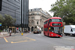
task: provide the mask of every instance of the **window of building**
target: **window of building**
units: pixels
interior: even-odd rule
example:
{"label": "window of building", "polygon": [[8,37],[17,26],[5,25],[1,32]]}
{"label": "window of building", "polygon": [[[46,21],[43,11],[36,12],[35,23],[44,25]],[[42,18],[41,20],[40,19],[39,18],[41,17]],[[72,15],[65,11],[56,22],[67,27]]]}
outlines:
{"label": "window of building", "polygon": [[34,17],[31,18],[34,19]]}
{"label": "window of building", "polygon": [[33,15],[34,15],[34,13],[30,14]]}
{"label": "window of building", "polygon": [[32,19],[31,23],[34,24],[34,21]]}
{"label": "window of building", "polygon": [[32,12],[32,9],[31,10]]}
{"label": "window of building", "polygon": [[39,15],[38,11],[37,14],[38,15]]}
{"label": "window of building", "polygon": [[10,0],[6,0],[8,1]]}
{"label": "window of building", "polygon": [[16,2],[20,2],[20,0],[15,0]]}
{"label": "window of building", "polygon": [[42,19],[39,20],[42,21]]}

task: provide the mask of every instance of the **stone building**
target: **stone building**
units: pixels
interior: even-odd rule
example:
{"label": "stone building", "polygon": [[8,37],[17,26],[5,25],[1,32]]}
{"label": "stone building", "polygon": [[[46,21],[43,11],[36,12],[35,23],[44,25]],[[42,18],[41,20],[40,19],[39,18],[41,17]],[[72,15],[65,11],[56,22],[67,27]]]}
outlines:
{"label": "stone building", "polygon": [[34,28],[37,27],[41,28],[43,30],[44,21],[52,17],[50,15],[48,12],[44,11],[40,8],[36,8],[34,9],[30,9],[29,12],[29,25],[30,31],[33,31]]}

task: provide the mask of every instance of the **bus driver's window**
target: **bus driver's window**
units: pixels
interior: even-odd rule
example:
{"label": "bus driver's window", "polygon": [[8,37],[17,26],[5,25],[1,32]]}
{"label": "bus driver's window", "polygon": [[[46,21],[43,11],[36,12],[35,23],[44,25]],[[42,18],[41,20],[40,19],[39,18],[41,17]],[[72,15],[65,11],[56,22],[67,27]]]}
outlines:
{"label": "bus driver's window", "polygon": [[54,27],[51,27],[50,31],[54,32]]}

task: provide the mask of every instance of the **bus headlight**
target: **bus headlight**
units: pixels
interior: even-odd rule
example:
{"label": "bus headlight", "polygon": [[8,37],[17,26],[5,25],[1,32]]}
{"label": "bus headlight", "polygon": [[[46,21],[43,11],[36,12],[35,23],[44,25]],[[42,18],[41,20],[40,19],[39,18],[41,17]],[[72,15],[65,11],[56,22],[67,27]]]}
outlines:
{"label": "bus headlight", "polygon": [[53,34],[50,35],[53,36]]}

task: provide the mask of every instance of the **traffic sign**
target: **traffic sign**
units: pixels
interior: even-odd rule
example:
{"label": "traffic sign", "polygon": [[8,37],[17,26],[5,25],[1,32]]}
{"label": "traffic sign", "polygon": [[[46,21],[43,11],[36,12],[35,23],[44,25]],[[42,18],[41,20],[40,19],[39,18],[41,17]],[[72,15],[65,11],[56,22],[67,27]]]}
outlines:
{"label": "traffic sign", "polygon": [[2,23],[0,23],[0,26],[2,26]]}

